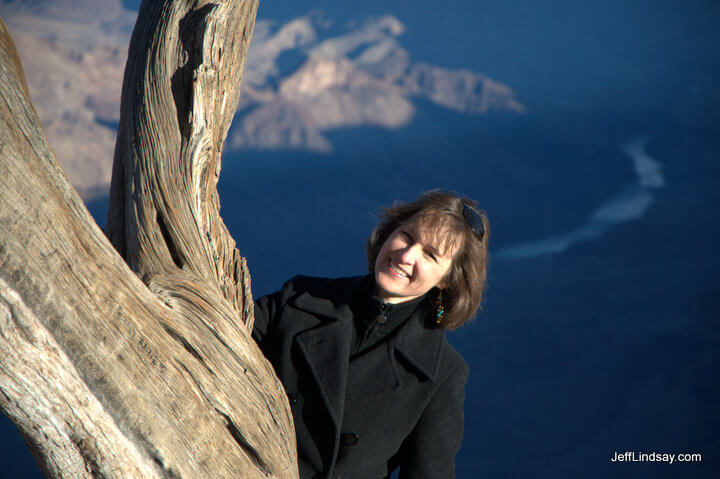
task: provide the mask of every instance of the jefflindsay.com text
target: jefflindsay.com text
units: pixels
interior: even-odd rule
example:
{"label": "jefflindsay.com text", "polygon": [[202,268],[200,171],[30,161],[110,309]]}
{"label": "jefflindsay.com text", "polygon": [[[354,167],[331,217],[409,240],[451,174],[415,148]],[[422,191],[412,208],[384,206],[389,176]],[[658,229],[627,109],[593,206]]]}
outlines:
{"label": "jefflindsay.com text", "polygon": [[621,452],[615,451],[611,457],[611,462],[666,462],[670,464],[677,462],[702,462],[702,455],[698,453],[661,453],[655,452],[647,453],[636,451],[629,451]]}

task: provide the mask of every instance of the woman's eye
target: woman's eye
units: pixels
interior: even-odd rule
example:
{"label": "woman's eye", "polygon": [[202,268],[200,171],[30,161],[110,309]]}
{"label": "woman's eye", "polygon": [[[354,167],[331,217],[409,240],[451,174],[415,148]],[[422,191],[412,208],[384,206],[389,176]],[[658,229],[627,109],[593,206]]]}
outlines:
{"label": "woman's eye", "polygon": [[432,252],[428,251],[425,252],[428,257],[434,261],[437,262],[437,258],[436,257]]}
{"label": "woman's eye", "polygon": [[409,242],[411,242],[413,241],[413,237],[407,232],[404,232],[404,230],[401,234],[404,239]]}

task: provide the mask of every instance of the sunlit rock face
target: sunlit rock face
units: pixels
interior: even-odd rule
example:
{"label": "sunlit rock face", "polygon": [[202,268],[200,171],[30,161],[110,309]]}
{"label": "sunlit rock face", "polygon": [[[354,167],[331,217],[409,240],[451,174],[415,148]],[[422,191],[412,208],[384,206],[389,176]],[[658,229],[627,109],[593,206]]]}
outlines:
{"label": "sunlit rock face", "polygon": [[[466,70],[451,70],[413,60],[411,53],[402,46],[403,24],[392,15],[366,19],[354,26],[337,26],[321,15],[313,13],[284,23],[261,19],[257,20],[244,77],[237,117],[228,135],[226,150],[291,150],[330,154],[335,150],[327,132],[343,128],[374,127],[393,129],[408,126],[416,113],[416,101],[420,99],[462,114],[486,114],[490,112],[522,113],[524,109],[510,88],[482,74]],[[116,131],[119,118],[122,77],[131,33],[137,13],[123,8],[121,0],[38,0],[0,2],[0,14],[12,32],[21,57],[32,97],[52,148],[71,182],[85,199],[105,194],[109,184]]]}
{"label": "sunlit rock face", "polygon": [[137,14],[123,9],[119,0],[64,0],[0,2],[0,15],[8,26],[18,49],[31,96],[52,149],[73,186],[87,199],[106,193],[110,180],[117,121],[119,117],[122,77],[130,35]]}
{"label": "sunlit rock face", "polygon": [[323,152],[332,152],[332,143],[322,134],[333,129],[363,126],[398,128],[409,124],[415,112],[413,100],[421,98],[448,109],[465,114],[483,114],[493,111],[523,113],[524,107],[516,98],[512,89],[482,74],[464,70],[450,70],[425,63],[413,62],[410,53],[402,47],[400,35],[406,30],[401,22],[391,15],[366,20],[363,24],[339,34],[329,21],[313,14],[281,25],[268,21],[258,21],[247,67],[241,105],[243,114],[230,134],[228,143],[229,149],[300,149]]}

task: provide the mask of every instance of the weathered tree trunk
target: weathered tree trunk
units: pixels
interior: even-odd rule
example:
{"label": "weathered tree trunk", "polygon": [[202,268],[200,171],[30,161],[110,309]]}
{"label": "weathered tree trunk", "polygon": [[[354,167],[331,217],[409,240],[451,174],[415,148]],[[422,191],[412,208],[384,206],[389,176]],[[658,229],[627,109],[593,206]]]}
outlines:
{"label": "weathered tree trunk", "polygon": [[240,80],[257,8],[257,0],[210,2],[143,1],[132,38],[124,82],[121,120],[116,149],[107,232],[112,245],[93,220],[55,161],[32,107],[17,54],[4,24],[0,24],[0,407],[23,433],[47,477],[297,477],[295,437],[286,397],[272,369],[250,337],[252,306],[247,268],[219,216],[216,190],[222,145],[237,104]]}

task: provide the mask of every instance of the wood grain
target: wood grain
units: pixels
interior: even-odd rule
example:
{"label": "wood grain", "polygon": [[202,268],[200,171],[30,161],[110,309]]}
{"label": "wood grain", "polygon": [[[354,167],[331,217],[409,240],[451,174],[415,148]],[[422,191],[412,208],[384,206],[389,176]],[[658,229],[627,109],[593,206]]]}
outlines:
{"label": "wood grain", "polygon": [[108,237],[99,229],[56,163],[29,98],[19,59],[4,23],[0,25],[0,407],[22,431],[47,477],[297,477],[295,436],[287,399],[271,367],[248,334],[252,326],[252,302],[248,269],[220,217],[217,190],[222,145],[238,99],[240,81],[257,9],[257,0],[219,2],[147,1],[142,4],[131,43],[124,82],[120,129],[115,153]]}

